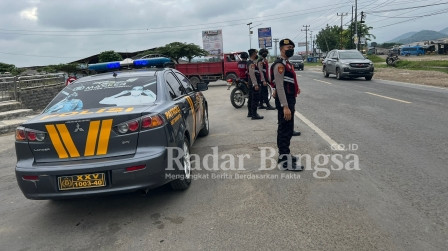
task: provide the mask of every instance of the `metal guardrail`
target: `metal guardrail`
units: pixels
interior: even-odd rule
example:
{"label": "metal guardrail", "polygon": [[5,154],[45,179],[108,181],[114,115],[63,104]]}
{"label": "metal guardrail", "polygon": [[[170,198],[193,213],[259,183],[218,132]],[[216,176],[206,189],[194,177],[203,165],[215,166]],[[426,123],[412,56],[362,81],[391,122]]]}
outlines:
{"label": "metal guardrail", "polygon": [[60,74],[47,74],[43,75],[38,75],[24,76],[16,77],[7,75],[7,76],[0,77],[0,101],[17,100],[18,96],[18,92],[22,89],[29,88],[36,88],[51,85],[59,84],[63,84],[65,79],[64,75]]}

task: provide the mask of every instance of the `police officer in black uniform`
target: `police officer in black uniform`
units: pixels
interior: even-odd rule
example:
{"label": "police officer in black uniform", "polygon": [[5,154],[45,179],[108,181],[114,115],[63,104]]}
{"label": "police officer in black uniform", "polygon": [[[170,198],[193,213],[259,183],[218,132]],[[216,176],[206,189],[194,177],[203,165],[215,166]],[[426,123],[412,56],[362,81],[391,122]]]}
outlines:
{"label": "police officer in black uniform", "polygon": [[251,99],[251,105],[250,103],[251,108],[250,112],[249,112],[252,117],[252,121],[253,120],[263,119],[264,117],[259,115],[257,112],[257,108],[259,103],[262,83],[261,82],[260,73],[258,67],[255,62],[258,58],[257,51],[256,49],[252,49],[248,50],[249,54],[248,67],[249,83]]}
{"label": "police officer in black uniform", "polygon": [[300,94],[297,78],[294,69],[294,67],[288,60],[294,53],[295,44],[289,39],[282,39],[280,42],[280,48],[281,56],[275,61],[271,67],[272,78],[276,88],[275,104],[278,111],[278,120],[277,143],[279,150],[279,157],[278,162],[284,170],[297,171],[303,171],[303,166],[298,165],[298,159],[290,154],[290,141],[294,131],[294,116],[296,100],[297,95]]}
{"label": "police officer in black uniform", "polygon": [[249,93],[248,98],[248,113],[247,117],[252,117],[252,114],[251,109],[252,109],[251,105],[252,99],[251,101],[250,89],[248,81],[248,62],[247,60],[249,57],[248,53],[244,52],[243,51],[240,55],[241,60],[237,63],[239,79],[244,82]]}
{"label": "police officer in black uniform", "polygon": [[[267,57],[268,55],[268,50],[263,48],[264,49],[260,49],[259,53],[260,57],[257,62],[257,65],[259,69],[262,84],[261,87],[261,93],[259,109],[275,110],[275,108],[274,107],[270,105],[269,100],[268,85],[270,82],[269,73],[268,69],[269,69]],[[263,105],[266,104],[266,106]]]}

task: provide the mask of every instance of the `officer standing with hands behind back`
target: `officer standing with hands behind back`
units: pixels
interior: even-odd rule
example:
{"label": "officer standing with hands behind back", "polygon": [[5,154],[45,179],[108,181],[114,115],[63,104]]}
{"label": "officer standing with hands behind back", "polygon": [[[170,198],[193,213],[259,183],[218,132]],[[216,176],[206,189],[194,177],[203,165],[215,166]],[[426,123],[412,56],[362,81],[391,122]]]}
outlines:
{"label": "officer standing with hands behind back", "polygon": [[[276,109],[274,107],[270,105],[269,100],[268,84],[270,84],[268,60],[267,59],[268,54],[268,50],[264,48],[259,50],[259,55],[262,56],[258,59],[257,64],[258,68],[259,68],[262,85],[261,84],[260,103],[259,109],[274,110]],[[266,106],[262,105],[266,103]]]}
{"label": "officer standing with hands behind back", "polygon": [[282,39],[280,42],[280,48],[281,56],[272,64],[271,69],[272,77],[275,84],[276,90],[275,104],[278,111],[278,120],[277,143],[279,150],[279,157],[278,162],[284,170],[295,171],[303,171],[303,166],[298,165],[298,159],[290,154],[290,142],[294,132],[294,116],[296,100],[297,95],[300,94],[297,78],[294,69],[294,67],[288,60],[294,53],[295,44],[289,39]]}
{"label": "officer standing with hands behind back", "polygon": [[263,119],[264,117],[259,115],[257,112],[257,108],[259,103],[261,90],[261,82],[260,73],[258,67],[255,62],[258,58],[257,51],[256,49],[250,49],[248,50],[249,54],[249,59],[247,65],[248,65],[249,85],[250,90],[249,93],[251,100],[250,104],[251,106],[250,114],[248,114],[252,117],[252,121],[253,120]]}

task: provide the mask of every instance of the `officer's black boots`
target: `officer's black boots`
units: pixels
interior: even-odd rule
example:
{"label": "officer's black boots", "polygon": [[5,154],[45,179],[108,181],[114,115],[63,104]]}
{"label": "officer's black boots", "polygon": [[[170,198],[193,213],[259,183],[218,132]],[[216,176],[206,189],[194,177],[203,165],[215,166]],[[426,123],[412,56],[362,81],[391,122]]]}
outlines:
{"label": "officer's black boots", "polygon": [[265,118],[264,117],[259,115],[259,114],[256,113],[256,114],[252,116],[252,120],[257,120]]}
{"label": "officer's black boots", "polygon": [[301,134],[301,132],[297,131],[293,131],[292,137],[293,136],[300,136]]}
{"label": "officer's black boots", "polygon": [[275,107],[271,106],[268,102],[266,110],[275,110]]}
{"label": "officer's black boots", "polygon": [[297,158],[291,155],[287,156],[283,156],[283,157],[278,159],[278,164],[279,164],[281,169],[285,171],[303,171],[304,169],[304,167],[299,164]]}

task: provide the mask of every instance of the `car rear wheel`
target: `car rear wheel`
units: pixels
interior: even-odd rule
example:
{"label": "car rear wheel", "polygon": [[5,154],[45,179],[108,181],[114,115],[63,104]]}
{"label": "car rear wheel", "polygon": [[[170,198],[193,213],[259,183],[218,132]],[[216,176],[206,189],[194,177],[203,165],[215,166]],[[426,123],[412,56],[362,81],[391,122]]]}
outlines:
{"label": "car rear wheel", "polygon": [[182,178],[175,180],[170,183],[172,189],[175,190],[184,190],[188,189],[190,185],[192,180],[191,177],[191,156],[189,150],[189,143],[188,139],[184,136],[183,149],[183,154],[182,158],[183,172]]}
{"label": "car rear wheel", "polygon": [[323,69],[323,74],[325,78],[328,78],[330,74],[328,73],[325,67]]}
{"label": "car rear wheel", "polygon": [[208,108],[205,108],[204,111],[204,122],[203,126],[198,135],[198,136],[203,137],[208,135],[209,133],[209,125],[208,112]]}

